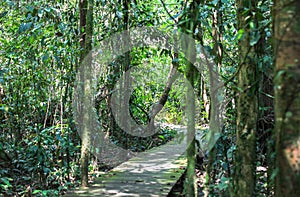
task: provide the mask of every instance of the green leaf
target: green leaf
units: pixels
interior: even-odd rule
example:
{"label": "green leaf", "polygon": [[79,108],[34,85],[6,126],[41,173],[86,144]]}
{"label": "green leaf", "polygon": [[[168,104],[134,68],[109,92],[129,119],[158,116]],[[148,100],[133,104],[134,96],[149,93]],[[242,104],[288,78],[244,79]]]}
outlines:
{"label": "green leaf", "polygon": [[258,32],[254,35],[255,36],[251,38],[250,45],[253,46],[256,44],[257,44],[257,43],[261,37],[261,36]]}
{"label": "green leaf", "polygon": [[42,56],[42,59],[43,63],[47,63],[46,62],[49,58],[48,54],[46,54]]}
{"label": "green leaf", "polygon": [[42,190],[35,190],[31,193],[33,194],[37,194],[43,192]]}
{"label": "green leaf", "polygon": [[214,0],[211,2],[215,7],[217,5],[219,0]]}
{"label": "green leaf", "polygon": [[4,76],[3,75],[4,71],[2,70],[0,70],[0,83],[4,83]]}
{"label": "green leaf", "polygon": [[120,18],[121,19],[123,15],[123,13],[119,11],[116,12],[116,13],[119,19]]}
{"label": "green leaf", "polygon": [[43,15],[43,13],[44,11],[41,9],[39,9],[38,11],[38,15],[41,19]]}
{"label": "green leaf", "polygon": [[3,11],[5,12],[0,13],[0,20],[3,16],[4,17],[7,15],[8,11]]}
{"label": "green leaf", "polygon": [[287,72],[284,70],[279,70],[276,74],[274,78],[274,80],[276,83],[274,84],[279,84],[279,83],[282,79],[282,75],[283,75]]}
{"label": "green leaf", "polygon": [[218,187],[220,190],[224,190],[228,188],[229,178],[225,177],[222,177],[218,186]]}
{"label": "green leaf", "polygon": [[7,105],[3,104],[1,104],[0,110],[2,110],[6,112],[8,112],[9,108]]}
{"label": "green leaf", "polygon": [[33,12],[34,8],[33,6],[28,6],[30,5],[26,6],[26,7],[29,12]]}
{"label": "green leaf", "polygon": [[28,22],[30,23],[25,23],[21,24],[19,28],[19,32],[21,33],[25,31],[26,31],[31,28],[32,24],[32,22]]}
{"label": "green leaf", "polygon": [[244,29],[240,29],[237,34],[237,40],[241,40],[244,34]]}
{"label": "green leaf", "polygon": [[274,180],[279,171],[279,170],[277,167],[272,173],[270,179],[273,180]]}
{"label": "green leaf", "polygon": [[52,10],[48,7],[46,7],[45,10],[46,12],[50,12]]}
{"label": "green leaf", "polygon": [[285,118],[289,118],[293,116],[293,113],[289,111],[288,112],[287,111],[285,115],[287,117]]}
{"label": "green leaf", "polygon": [[12,186],[9,181],[13,180],[13,179],[6,177],[2,177],[4,178],[0,178],[1,181],[8,187],[12,187]]}
{"label": "green leaf", "polygon": [[254,22],[252,21],[250,21],[249,25],[251,29],[254,29],[255,27]]}

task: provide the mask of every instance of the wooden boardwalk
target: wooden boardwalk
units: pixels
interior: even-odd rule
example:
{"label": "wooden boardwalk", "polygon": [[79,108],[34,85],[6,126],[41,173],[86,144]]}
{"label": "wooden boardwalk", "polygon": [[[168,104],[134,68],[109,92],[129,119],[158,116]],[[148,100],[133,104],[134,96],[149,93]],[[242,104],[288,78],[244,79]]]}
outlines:
{"label": "wooden boardwalk", "polygon": [[162,146],[154,148],[148,151],[140,153],[137,156],[118,166],[109,172],[101,174],[101,176],[95,180],[91,187],[83,189],[84,188],[79,188],[72,191],[65,195],[66,196],[74,197],[79,196],[99,196],[103,197],[107,196],[146,197],[150,197],[167,196],[173,186],[184,172],[187,162],[185,155],[186,145],[186,139],[181,137],[185,134],[185,128],[176,128],[179,134],[175,139]]}

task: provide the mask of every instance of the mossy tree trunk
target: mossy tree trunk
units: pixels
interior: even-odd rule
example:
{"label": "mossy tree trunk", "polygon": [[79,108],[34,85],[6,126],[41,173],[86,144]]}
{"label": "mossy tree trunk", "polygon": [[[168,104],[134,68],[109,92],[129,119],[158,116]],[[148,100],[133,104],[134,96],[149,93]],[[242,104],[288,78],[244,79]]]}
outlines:
{"label": "mossy tree trunk", "polygon": [[[130,121],[128,121],[128,117],[126,117],[127,112],[130,110],[129,107],[129,103],[127,103],[131,95],[130,96],[130,91],[132,84],[131,78],[129,75],[125,75],[125,74],[131,67],[131,51],[129,50],[124,53],[124,59],[123,57],[119,60],[123,61],[121,62],[120,63],[122,67],[122,71],[125,78],[122,82],[120,89],[120,98],[124,98],[120,100],[120,107],[121,105],[120,114],[120,123],[123,124],[118,126],[121,126],[126,130],[126,128],[131,131],[131,128]],[[127,38],[131,37],[129,31],[130,27],[130,14],[129,16],[131,1],[129,0],[122,0],[122,9],[123,17],[122,21],[123,25],[123,29],[122,29]],[[125,40],[121,40],[123,46],[128,46],[132,43],[127,39],[123,39]],[[119,132],[118,136],[120,136],[120,138],[123,138],[123,132]],[[125,142],[125,147],[128,148],[128,142],[126,137]]]}
{"label": "mossy tree trunk", "polygon": [[274,7],[274,31],[275,37],[274,41],[275,61],[276,68],[274,81],[275,85],[275,122],[276,140],[276,163],[278,171],[275,186],[275,196],[281,197],[284,196],[292,197],[300,196],[300,111],[300,30],[300,1],[296,0],[292,1],[276,0]]}
{"label": "mossy tree trunk", "polygon": [[[191,143],[187,146],[187,158],[188,162],[186,179],[184,183],[184,192],[187,197],[197,196],[197,189],[195,172],[196,156],[196,145],[194,135],[195,137],[195,102],[194,87],[195,81],[197,74],[197,70],[192,63],[187,61],[185,73],[186,77],[189,82],[191,86],[188,87],[187,98],[187,116],[188,121],[187,126],[187,141]],[[179,20],[186,20],[183,25],[183,32],[190,35],[194,37],[195,30],[199,24],[198,23],[199,10],[198,7],[201,3],[200,0],[193,0],[187,8],[186,18],[182,18]],[[192,42],[186,43],[184,40],[183,46],[187,53],[186,54],[188,60],[195,60],[196,56],[196,47],[195,42],[191,43]]]}
{"label": "mossy tree trunk", "polygon": [[234,177],[234,196],[241,197],[253,196],[255,187],[255,178],[256,142],[257,123],[258,109],[258,94],[257,71],[254,48],[251,44],[251,25],[255,11],[256,2],[254,1],[236,0],[237,8],[238,30],[244,34],[238,43],[240,62],[240,70],[238,74],[238,91],[239,89],[237,100],[237,131],[235,163],[234,164],[235,168]]}
{"label": "mossy tree trunk", "polygon": [[[186,96],[187,106],[187,142],[191,142],[188,144],[187,151],[187,162],[188,160],[186,179],[184,183],[184,192],[186,196],[190,197],[197,196],[197,189],[195,172],[196,156],[196,150],[195,145],[196,147],[195,138],[195,101],[194,88],[195,74],[196,70],[193,64],[189,62],[187,62],[185,73],[186,77],[188,80],[191,86],[188,86],[188,88]],[[195,48],[193,49],[189,49],[190,52],[192,50],[195,51]],[[195,45],[194,46],[191,47],[195,47]]]}

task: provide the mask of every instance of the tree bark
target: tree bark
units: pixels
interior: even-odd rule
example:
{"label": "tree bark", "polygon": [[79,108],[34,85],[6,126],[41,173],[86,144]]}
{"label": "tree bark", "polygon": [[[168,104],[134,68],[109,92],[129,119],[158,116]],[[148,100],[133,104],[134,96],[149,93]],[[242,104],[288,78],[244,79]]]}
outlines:
{"label": "tree bark", "polygon": [[[216,64],[216,68],[210,67],[209,66],[210,82],[210,87],[215,87],[214,83],[219,73],[221,68],[223,55],[222,38],[222,14],[219,10],[223,4],[220,0],[213,11],[212,19],[212,34],[214,43],[213,52],[215,57],[214,62]],[[218,102],[217,103],[218,97],[217,93],[214,93],[214,90],[211,90],[211,97],[209,117],[210,130],[212,134],[209,140],[209,144],[215,144],[216,137],[215,134],[218,133],[220,128],[214,126],[218,125],[218,106],[217,108]],[[209,152],[207,168],[207,172],[208,178],[206,183],[209,187],[213,185],[215,180],[214,165],[215,159],[216,161],[216,156],[217,152],[213,146]],[[212,187],[207,188],[210,190]]]}
{"label": "tree bark", "polygon": [[156,116],[162,109],[167,101],[169,93],[171,89],[173,83],[176,79],[176,74],[178,70],[177,70],[179,65],[178,60],[178,54],[176,53],[174,53],[174,55],[171,66],[168,76],[167,82],[164,88],[164,90],[158,102],[159,103],[154,104],[149,116],[150,116],[150,121],[149,126],[151,130],[154,129],[154,121]]}
{"label": "tree bark", "polygon": [[[187,141],[191,143],[187,146],[187,161],[188,159],[186,179],[184,183],[184,192],[186,196],[197,196],[197,189],[195,172],[196,156],[195,128],[195,99],[194,90],[195,78],[197,71],[195,67],[192,63],[187,61],[185,72],[186,77],[189,82],[191,86],[188,86],[187,96]],[[181,20],[186,20],[185,26],[183,28],[183,32],[190,35],[194,37],[195,30],[199,24],[197,19],[199,14],[198,7],[201,1],[195,0],[190,3],[187,11],[188,13],[185,19],[179,19]],[[187,53],[186,55],[188,60],[196,60],[196,43],[186,43],[183,40],[182,46]]]}
{"label": "tree bark", "polygon": [[238,87],[239,91],[237,101],[237,131],[235,163],[234,164],[235,168],[234,181],[234,196],[241,197],[254,196],[255,184],[255,177],[256,141],[258,106],[258,95],[257,72],[257,66],[255,60],[255,53],[253,48],[250,44],[251,37],[251,29],[249,21],[253,21],[253,17],[255,6],[255,1],[251,1],[237,0],[238,29],[244,31],[243,36],[238,43],[241,66],[238,76]]}
{"label": "tree bark", "polygon": [[300,123],[300,50],[300,18],[299,14],[300,10],[300,1],[296,0],[292,1],[276,0],[274,7],[274,36],[275,64],[276,68],[274,81],[275,85],[275,113],[276,149],[276,163],[278,171],[275,186],[275,196],[281,197],[286,196],[292,197],[300,196],[300,131],[299,127]]}
{"label": "tree bark", "polygon": [[80,32],[80,41],[79,39],[81,50],[82,50],[80,54],[80,64],[83,60],[85,55],[85,52],[83,50],[85,49],[85,45],[86,29],[85,31],[86,25],[87,7],[87,0],[79,0],[79,4],[80,20],[79,28]]}
{"label": "tree bark", "polygon": [[86,111],[88,105],[90,104],[93,97],[92,90],[92,75],[91,77],[92,55],[88,56],[88,55],[92,48],[93,23],[93,0],[86,1],[84,0],[79,1],[80,11],[81,14],[80,17],[80,26],[82,33],[82,37],[80,41],[81,47],[84,46],[80,55],[80,62],[82,63],[80,73],[81,78],[83,102],[82,111],[82,115],[81,123],[82,125],[80,129],[82,142],[81,147],[81,187],[88,187],[88,176],[89,154],[91,139],[90,141],[91,130],[90,132],[91,126],[89,123],[91,120],[91,112]]}

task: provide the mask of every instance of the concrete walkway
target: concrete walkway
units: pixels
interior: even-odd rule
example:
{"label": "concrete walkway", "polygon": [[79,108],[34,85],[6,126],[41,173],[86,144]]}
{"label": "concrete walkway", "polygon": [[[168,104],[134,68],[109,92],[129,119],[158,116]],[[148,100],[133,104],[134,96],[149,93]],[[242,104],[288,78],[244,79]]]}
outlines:
{"label": "concrete walkway", "polygon": [[140,153],[135,157],[116,167],[108,173],[103,173],[95,182],[91,187],[83,189],[84,188],[79,188],[70,192],[66,196],[74,197],[77,196],[98,196],[104,197],[108,196],[145,197],[150,197],[167,196],[173,186],[184,172],[187,162],[185,155],[186,145],[186,140],[184,137],[186,132],[185,128],[176,127],[178,134],[176,138],[170,142],[159,147],[156,147],[148,151]]}

